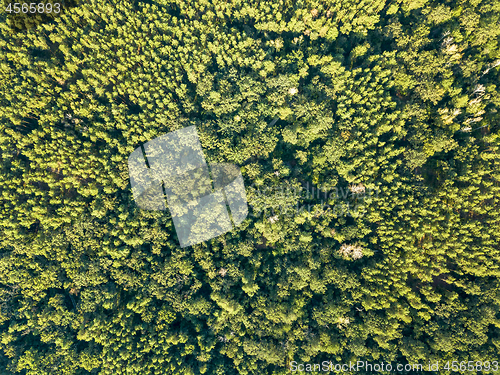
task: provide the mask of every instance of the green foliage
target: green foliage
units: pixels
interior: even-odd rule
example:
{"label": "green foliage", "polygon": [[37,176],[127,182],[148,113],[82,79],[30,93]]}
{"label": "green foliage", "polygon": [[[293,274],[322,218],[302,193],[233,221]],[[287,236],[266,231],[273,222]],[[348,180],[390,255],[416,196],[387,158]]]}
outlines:
{"label": "green foliage", "polygon": [[[500,227],[499,30],[500,9],[496,1],[299,1],[118,1],[115,5],[93,0],[69,5],[61,15],[33,22],[0,15],[0,366],[4,374],[284,374],[290,361],[319,363],[324,360],[415,363],[496,359],[500,348]],[[252,212],[240,227],[208,242],[180,250],[169,213],[139,210],[133,202],[126,161],[133,150],[159,135],[195,124],[208,160],[241,165]],[[344,198],[280,193],[299,190],[307,184],[325,191],[348,191]],[[335,203],[345,209],[362,204],[362,213],[345,216],[319,206]],[[357,188],[375,192],[364,199],[353,191]]]}

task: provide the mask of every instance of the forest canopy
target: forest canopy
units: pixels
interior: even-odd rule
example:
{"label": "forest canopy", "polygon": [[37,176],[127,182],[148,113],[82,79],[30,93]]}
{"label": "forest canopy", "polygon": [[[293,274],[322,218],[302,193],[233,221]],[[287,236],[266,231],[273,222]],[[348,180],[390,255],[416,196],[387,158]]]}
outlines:
{"label": "forest canopy", "polygon": [[[237,375],[290,373],[290,362],[353,361],[415,363],[458,361],[500,361],[500,162],[500,48],[500,3],[496,0],[417,1],[347,0],[321,1],[196,0],[88,1],[62,3],[60,15],[26,16],[5,13],[6,0],[0,14],[0,370],[2,374],[48,375],[119,374],[184,374]],[[128,157],[137,148],[160,135],[195,125],[208,163],[233,163],[241,167],[250,211],[244,222],[228,233],[202,243],[181,249],[169,211],[143,211],[134,203],[127,166]]]}

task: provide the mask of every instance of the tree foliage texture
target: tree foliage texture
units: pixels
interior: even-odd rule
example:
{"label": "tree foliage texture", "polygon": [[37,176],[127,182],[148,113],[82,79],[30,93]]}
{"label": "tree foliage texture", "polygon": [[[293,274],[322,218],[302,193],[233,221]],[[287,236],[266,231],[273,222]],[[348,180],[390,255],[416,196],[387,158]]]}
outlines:
{"label": "tree foliage texture", "polygon": [[[4,374],[286,374],[289,362],[399,361],[411,363],[497,359],[500,348],[500,187],[499,2],[495,0],[360,0],[307,1],[213,0],[96,1],[88,0],[46,21],[19,28],[4,12],[0,17],[0,370]],[[325,191],[356,185],[377,192],[363,202],[364,214],[349,216],[303,210],[292,216],[249,216],[238,229],[202,244],[180,249],[169,213],[139,210],[133,203],[126,161],[132,150],[157,136],[195,124],[209,162],[230,162],[242,166],[250,207],[274,208],[284,198],[259,196],[259,188],[310,183]],[[319,201],[301,195],[291,203],[319,205]]]}

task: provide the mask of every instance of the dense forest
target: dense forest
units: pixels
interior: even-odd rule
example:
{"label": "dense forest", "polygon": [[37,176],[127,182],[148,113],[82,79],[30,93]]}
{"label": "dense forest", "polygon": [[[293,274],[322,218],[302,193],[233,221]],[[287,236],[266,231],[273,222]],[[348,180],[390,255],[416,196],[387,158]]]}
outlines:
{"label": "dense forest", "polygon": [[[500,2],[496,0],[283,0],[137,0],[62,2],[60,15],[6,13],[7,1],[3,0],[0,18],[0,373],[33,375],[132,374],[242,375],[291,373],[290,363],[347,363],[351,361],[414,363],[500,360],[500,47]],[[181,248],[169,212],[139,209],[132,198],[127,159],[134,150],[160,135],[195,125],[208,163],[232,163],[241,167],[249,209],[248,218],[229,232],[205,242]],[[491,373],[476,366],[466,374]]]}

